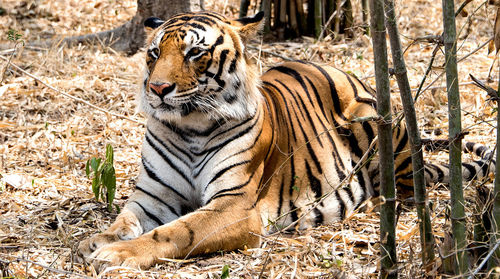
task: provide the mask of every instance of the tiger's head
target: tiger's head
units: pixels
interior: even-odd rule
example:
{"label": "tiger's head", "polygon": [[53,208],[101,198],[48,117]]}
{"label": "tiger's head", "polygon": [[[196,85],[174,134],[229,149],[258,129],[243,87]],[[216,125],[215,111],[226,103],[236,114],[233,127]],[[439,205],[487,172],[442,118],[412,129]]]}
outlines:
{"label": "tiger's head", "polygon": [[197,115],[203,117],[208,117],[213,120],[224,119],[242,119],[250,116],[256,111],[259,94],[259,79],[255,67],[246,54],[245,43],[257,34],[263,23],[263,13],[259,13],[253,17],[248,17],[236,20],[229,20],[218,14],[210,12],[179,14],[165,21],[157,18],[150,18],[145,21],[145,25],[148,35],[145,73],[140,97],[141,107],[145,113],[158,119],[173,122],[180,121],[187,116]]}

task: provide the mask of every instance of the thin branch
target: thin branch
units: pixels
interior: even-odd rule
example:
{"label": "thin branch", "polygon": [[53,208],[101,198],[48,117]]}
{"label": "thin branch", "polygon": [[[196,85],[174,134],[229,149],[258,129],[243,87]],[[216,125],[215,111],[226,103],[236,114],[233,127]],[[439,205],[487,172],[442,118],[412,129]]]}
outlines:
{"label": "thin branch", "polygon": [[469,75],[473,81],[473,84],[482,89],[491,97],[491,99],[496,101],[500,100],[500,99],[496,90],[489,86],[484,83],[476,78],[471,74],[469,74]]}
{"label": "thin branch", "polygon": [[468,278],[468,279],[472,279],[476,277],[475,276],[481,269],[488,260],[493,254],[500,245],[500,240],[498,241],[497,241],[494,247],[493,247],[482,261],[480,264],[472,273]]}
{"label": "thin branch", "polygon": [[[492,39],[491,37],[489,40],[488,40],[484,43],[461,58],[457,60],[457,64],[470,57],[470,56],[478,51],[488,44]],[[427,90],[445,74],[445,72],[443,71],[426,87],[420,91],[417,91],[417,93],[414,99],[416,101],[419,96],[424,92]],[[428,70],[429,72],[432,65],[430,63],[430,67],[428,67]]]}
{"label": "thin branch", "polygon": [[[41,83],[50,89],[68,98],[72,99],[76,101],[84,104],[102,112],[112,115],[116,117],[128,120],[134,122],[138,124],[145,125],[142,121],[131,118],[124,115],[118,114],[102,108],[80,98],[73,96],[54,87],[48,84],[43,81],[38,77],[24,70],[20,67],[10,62],[10,66],[14,67],[15,69],[32,78]],[[8,62],[8,58],[0,54],[0,58]]]}
{"label": "thin branch", "polygon": [[474,0],[465,0],[456,11],[455,13],[455,17],[456,17],[462,12],[466,5],[467,5],[473,1]]}

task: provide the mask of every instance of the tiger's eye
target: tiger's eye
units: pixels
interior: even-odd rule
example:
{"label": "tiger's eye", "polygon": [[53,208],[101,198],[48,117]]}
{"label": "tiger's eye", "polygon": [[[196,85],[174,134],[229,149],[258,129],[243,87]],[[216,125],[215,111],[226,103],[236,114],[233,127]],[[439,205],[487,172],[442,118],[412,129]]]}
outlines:
{"label": "tiger's eye", "polygon": [[192,54],[195,55],[199,54],[201,51],[199,48],[193,48],[191,51]]}
{"label": "tiger's eye", "polygon": [[149,51],[149,56],[150,56],[154,59],[158,59],[159,57],[160,52],[159,48],[154,48]]}

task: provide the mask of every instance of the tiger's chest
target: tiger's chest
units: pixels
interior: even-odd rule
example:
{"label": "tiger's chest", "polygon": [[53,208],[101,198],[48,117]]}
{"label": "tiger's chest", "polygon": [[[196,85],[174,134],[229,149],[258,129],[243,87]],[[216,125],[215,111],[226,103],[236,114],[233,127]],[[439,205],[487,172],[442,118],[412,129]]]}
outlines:
{"label": "tiger's chest", "polygon": [[[253,138],[251,130],[255,125],[255,121],[250,118],[242,121],[228,123],[214,121],[209,123],[205,123],[202,127],[181,127],[151,119],[149,120],[142,149],[142,167],[139,185],[146,185],[151,189],[155,189],[155,194],[159,193],[162,198],[193,210],[201,206],[224,184],[229,184],[238,180],[238,172],[228,176],[228,169],[241,159],[241,147],[246,146]],[[223,180],[219,179],[223,174],[227,179]]]}

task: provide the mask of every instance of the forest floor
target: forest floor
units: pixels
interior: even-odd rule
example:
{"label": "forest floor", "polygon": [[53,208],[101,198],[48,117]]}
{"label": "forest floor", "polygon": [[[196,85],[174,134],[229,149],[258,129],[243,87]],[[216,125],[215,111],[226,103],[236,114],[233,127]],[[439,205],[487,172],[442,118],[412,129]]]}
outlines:
{"label": "forest floor", "polygon": [[[90,181],[85,174],[85,162],[91,157],[104,156],[106,143],[114,147],[118,189],[115,203],[121,208],[132,192],[137,175],[145,120],[136,110],[135,98],[145,56],[143,51],[129,57],[104,46],[54,47],[50,49],[24,48],[20,42],[15,49],[0,50],[0,277],[73,278],[98,276],[91,267],[75,262],[74,253],[79,241],[105,229],[116,216],[94,199]],[[117,268],[106,270],[102,277],[117,275],[130,278],[220,278],[223,267],[228,264],[231,278],[376,278],[379,252],[378,211],[354,214],[340,223],[299,232],[264,238],[261,248],[219,253],[182,260],[171,260],[146,271]],[[117,1],[77,0],[3,0],[0,4],[0,44],[7,44],[9,28],[22,35],[19,39],[27,43],[43,39],[95,32],[115,27],[132,17],[136,8],[135,0]],[[458,47],[459,68],[463,129],[468,132],[465,139],[495,147],[495,106],[484,92],[471,84],[469,73],[486,82],[494,57],[485,47],[473,52],[492,37],[495,8],[485,6],[485,1],[474,1],[467,6],[468,16],[457,16],[457,28],[460,33]],[[282,62],[284,58],[308,60],[341,68],[355,75],[375,88],[371,38],[361,32],[361,14],[357,6],[355,12],[356,26],[354,39],[325,37],[320,43],[311,38],[282,42],[253,42],[250,51],[262,70]],[[412,1],[396,0],[402,44],[408,48],[405,54],[411,86],[417,88],[429,63],[434,44],[424,41],[413,42],[416,37],[442,34],[441,1],[425,0]],[[444,49],[439,49],[433,67],[416,104],[419,124],[423,131],[434,131],[433,137],[447,138],[447,109],[443,59]],[[397,243],[400,278],[422,278],[424,274],[421,261],[417,217],[413,207],[401,205],[397,228]],[[445,237],[450,231],[450,224],[445,217],[449,214],[449,193],[443,185],[436,185],[429,190],[434,235],[439,248],[445,244]],[[237,14],[238,0],[205,3],[207,9],[233,16]],[[471,232],[477,211],[474,205],[476,188],[473,183],[465,188],[467,203],[468,228]],[[447,162],[447,153],[425,154],[426,161]],[[400,109],[397,83],[391,78],[393,102]],[[434,269],[428,273],[439,278],[440,254]],[[23,71],[10,66],[4,73],[7,63],[4,59],[9,59]],[[97,109],[73,98],[79,98],[102,109]],[[498,72],[496,66],[490,75],[497,80]],[[464,155],[464,160],[471,160],[470,155]],[[496,80],[489,85],[496,88]]]}

